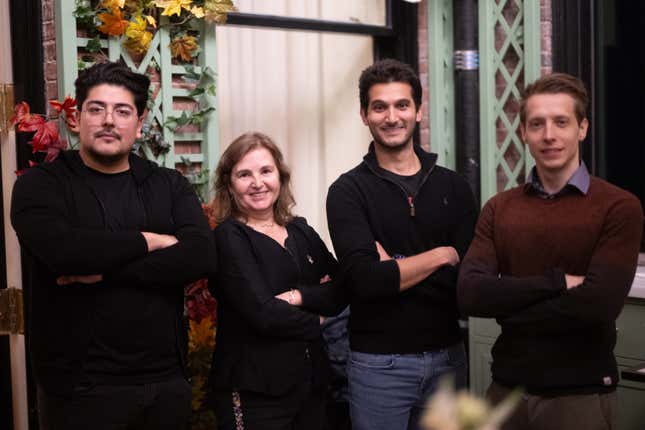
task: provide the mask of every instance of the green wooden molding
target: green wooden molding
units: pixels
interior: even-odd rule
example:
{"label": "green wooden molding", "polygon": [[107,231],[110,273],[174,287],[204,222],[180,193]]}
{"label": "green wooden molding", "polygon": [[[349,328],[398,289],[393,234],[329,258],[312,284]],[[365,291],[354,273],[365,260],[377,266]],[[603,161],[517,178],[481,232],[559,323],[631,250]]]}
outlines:
{"label": "green wooden molding", "polygon": [[[517,14],[511,23],[507,22],[504,12],[505,7],[512,0],[503,0],[498,3],[490,1],[479,1],[480,82],[480,119],[481,141],[480,147],[481,175],[481,194],[483,203],[499,191],[498,186],[498,172],[502,181],[502,189],[508,189],[519,185],[534,163],[519,136],[519,114],[511,114],[504,109],[508,102],[519,102],[521,90],[519,83],[523,78],[526,83],[530,83],[540,75],[540,44],[541,40],[540,25],[540,5],[538,0],[512,1],[518,8]],[[517,60],[515,67],[507,68],[504,61],[511,50],[515,52]],[[512,149],[520,156],[514,166],[507,158],[507,152]],[[498,37],[504,38],[496,41],[496,27],[500,30]]]}
{"label": "green wooden molding", "polygon": [[428,58],[429,102],[430,144],[432,151],[438,153],[438,164],[442,165],[451,169],[455,169],[455,113],[454,90],[453,39],[453,15],[452,0],[428,0]]}

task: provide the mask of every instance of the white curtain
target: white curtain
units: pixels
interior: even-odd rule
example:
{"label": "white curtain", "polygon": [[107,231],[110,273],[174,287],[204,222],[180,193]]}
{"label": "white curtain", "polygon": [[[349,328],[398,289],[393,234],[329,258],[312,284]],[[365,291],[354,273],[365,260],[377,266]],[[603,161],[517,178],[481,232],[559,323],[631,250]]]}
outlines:
{"label": "white curtain", "polygon": [[[367,149],[371,137],[359,117],[358,80],[361,71],[372,62],[372,38],[363,36],[228,26],[217,26],[218,84],[218,112],[220,124],[220,139],[222,151],[240,134],[253,130],[260,131],[272,137],[282,150],[292,171],[292,184],[297,204],[294,212],[305,217],[329,245],[325,211],[325,202],[328,186],[341,174],[359,163]],[[327,0],[257,1],[236,1],[239,11],[342,20],[344,16],[357,21],[374,23],[383,12],[383,2],[374,0],[331,1]]]}

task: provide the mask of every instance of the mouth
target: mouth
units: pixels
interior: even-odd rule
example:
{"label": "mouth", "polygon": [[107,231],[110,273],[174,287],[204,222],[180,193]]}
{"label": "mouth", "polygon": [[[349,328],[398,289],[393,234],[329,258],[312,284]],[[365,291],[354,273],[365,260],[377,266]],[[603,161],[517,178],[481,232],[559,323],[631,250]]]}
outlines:
{"label": "mouth", "polygon": [[384,134],[398,134],[399,132],[404,131],[405,127],[403,126],[393,126],[391,127],[382,127],[381,130]]}
{"label": "mouth", "polygon": [[248,194],[254,199],[260,199],[264,197],[268,194],[268,190],[264,190],[266,191],[262,191],[252,192]]}
{"label": "mouth", "polygon": [[542,152],[540,153],[546,156],[554,156],[560,154],[562,151],[562,149],[556,148],[546,148],[548,149],[543,149],[539,152]]}

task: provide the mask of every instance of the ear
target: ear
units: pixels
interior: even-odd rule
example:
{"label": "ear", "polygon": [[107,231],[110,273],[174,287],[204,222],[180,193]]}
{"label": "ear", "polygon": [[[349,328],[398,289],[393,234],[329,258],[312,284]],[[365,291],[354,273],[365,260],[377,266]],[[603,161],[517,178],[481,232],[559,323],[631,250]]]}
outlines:
{"label": "ear", "polygon": [[578,140],[580,141],[584,140],[587,134],[589,122],[588,122],[587,118],[584,118],[580,123],[579,127],[579,131]]}
{"label": "ear", "polygon": [[415,120],[417,123],[421,122],[423,113],[422,107],[420,105],[416,113]]}
{"label": "ear", "polygon": [[367,113],[364,109],[360,108],[360,114],[362,121],[364,125],[368,125],[367,118]]}
{"label": "ear", "polygon": [[136,137],[141,139],[142,135],[142,128],[144,123],[147,116],[148,111],[149,110],[145,109],[142,115],[138,118],[137,125]]}
{"label": "ear", "polygon": [[525,143],[526,143],[526,133],[525,124],[521,122],[519,128],[522,142]]}

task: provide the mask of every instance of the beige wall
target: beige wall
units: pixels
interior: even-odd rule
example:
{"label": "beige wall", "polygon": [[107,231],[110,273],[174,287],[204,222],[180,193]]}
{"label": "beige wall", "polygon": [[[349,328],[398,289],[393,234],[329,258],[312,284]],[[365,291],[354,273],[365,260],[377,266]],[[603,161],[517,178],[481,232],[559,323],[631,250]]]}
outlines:
{"label": "beige wall", "polygon": [[[366,151],[370,138],[369,132],[359,119],[358,80],[360,72],[372,62],[372,37],[221,26],[217,30],[218,72],[218,110],[222,151],[240,134],[252,130],[262,131],[272,137],[281,148],[292,171],[293,188],[297,204],[295,211],[298,215],[304,216],[329,244],[324,206],[328,187],[342,173],[357,165]],[[287,5],[290,13],[314,18],[325,13],[324,9],[332,6],[325,0],[272,2],[271,14],[285,15]],[[334,13],[340,16],[353,16],[360,12],[360,1],[336,3]],[[244,1],[238,1],[239,10],[246,10]]]}

